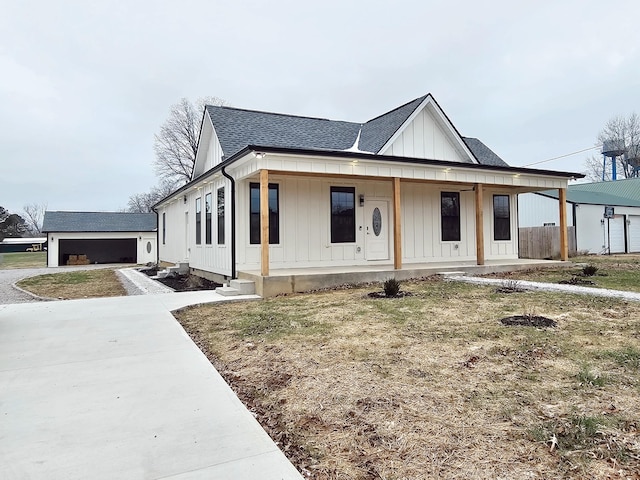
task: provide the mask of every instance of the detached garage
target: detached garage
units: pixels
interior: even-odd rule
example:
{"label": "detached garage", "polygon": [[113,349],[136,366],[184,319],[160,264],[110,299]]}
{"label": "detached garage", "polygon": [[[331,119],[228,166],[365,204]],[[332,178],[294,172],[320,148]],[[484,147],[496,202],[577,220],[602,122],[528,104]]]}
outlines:
{"label": "detached garage", "polygon": [[[577,246],[577,250],[595,254],[640,253],[640,177],[613,181],[569,185],[567,189],[567,213],[568,225],[575,227]],[[519,195],[518,203],[520,227],[533,227],[559,224],[559,212],[557,206],[557,191],[551,190]]]}
{"label": "detached garage", "polygon": [[126,263],[141,264],[157,261],[157,221],[155,213],[86,212],[74,212],[46,211],[44,218],[42,231],[48,235],[47,265],[51,267],[69,265]]}

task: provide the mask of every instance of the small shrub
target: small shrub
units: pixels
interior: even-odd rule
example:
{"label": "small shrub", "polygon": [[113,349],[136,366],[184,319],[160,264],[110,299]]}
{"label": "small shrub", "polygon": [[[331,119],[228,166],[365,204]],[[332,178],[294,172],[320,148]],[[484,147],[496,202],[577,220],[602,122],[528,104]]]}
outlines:
{"label": "small shrub", "polygon": [[400,288],[400,282],[394,278],[388,278],[384,283],[383,288],[384,292],[387,297],[393,297],[399,294]]}
{"label": "small shrub", "polygon": [[496,289],[496,293],[514,293],[523,292],[524,290],[520,285],[518,280],[511,279],[509,280],[504,280],[501,284],[501,286]]}
{"label": "small shrub", "polygon": [[594,276],[597,272],[599,269],[596,265],[590,264],[586,265],[582,268],[582,274],[585,276]]}

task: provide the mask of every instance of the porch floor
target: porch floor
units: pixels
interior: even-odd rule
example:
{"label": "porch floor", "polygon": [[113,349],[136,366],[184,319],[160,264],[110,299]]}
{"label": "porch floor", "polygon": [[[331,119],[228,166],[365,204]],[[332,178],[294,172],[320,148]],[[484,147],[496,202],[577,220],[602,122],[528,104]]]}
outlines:
{"label": "porch floor", "polygon": [[322,267],[271,269],[268,276],[262,277],[259,270],[238,271],[238,277],[254,281],[256,285],[256,290],[259,295],[266,297],[284,293],[302,292],[341,285],[383,281],[391,277],[401,280],[405,280],[424,277],[440,273],[457,271],[472,274],[483,274],[537,268],[569,265],[570,262],[530,259],[510,259],[506,260],[487,260],[484,265],[477,265],[475,260],[406,264],[399,270],[395,270],[392,265],[371,265]]}

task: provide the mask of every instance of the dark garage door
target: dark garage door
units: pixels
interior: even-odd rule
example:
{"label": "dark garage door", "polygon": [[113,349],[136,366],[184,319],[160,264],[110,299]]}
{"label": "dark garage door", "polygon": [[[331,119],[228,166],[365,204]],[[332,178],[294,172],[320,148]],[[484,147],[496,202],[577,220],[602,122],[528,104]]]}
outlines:
{"label": "dark garage door", "polygon": [[59,242],[59,265],[66,265],[70,255],[85,255],[91,264],[96,263],[100,264],[109,263],[137,263],[137,244],[135,238],[127,238],[125,239],[61,239]]}

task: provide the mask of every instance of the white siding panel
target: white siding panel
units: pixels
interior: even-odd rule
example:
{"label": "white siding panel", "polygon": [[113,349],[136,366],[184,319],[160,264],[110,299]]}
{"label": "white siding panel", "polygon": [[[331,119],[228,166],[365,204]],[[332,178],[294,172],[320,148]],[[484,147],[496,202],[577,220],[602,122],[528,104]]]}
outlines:
{"label": "white siding panel", "polygon": [[469,159],[461,155],[452,142],[453,142],[436,121],[427,109],[423,109],[403,131],[387,150],[380,153],[396,156],[455,161],[469,163]]}
{"label": "white siding panel", "polygon": [[[518,195],[518,215],[520,227],[529,227],[544,226],[545,223],[553,223],[559,227],[559,200],[533,193],[527,193]],[[573,226],[573,205],[567,202],[566,206],[567,222],[568,226]]]}

